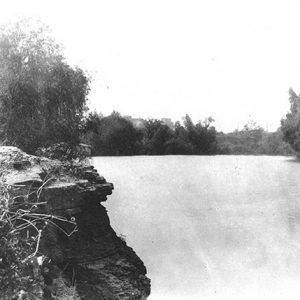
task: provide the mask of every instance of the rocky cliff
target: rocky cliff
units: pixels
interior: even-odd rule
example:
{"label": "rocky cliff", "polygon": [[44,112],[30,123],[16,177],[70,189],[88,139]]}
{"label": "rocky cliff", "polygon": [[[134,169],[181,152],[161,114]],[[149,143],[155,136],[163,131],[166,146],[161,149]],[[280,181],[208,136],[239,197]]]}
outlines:
{"label": "rocky cliff", "polygon": [[42,257],[43,261],[40,267],[40,275],[42,279],[40,295],[42,299],[146,299],[150,293],[150,281],[146,276],[146,268],[141,260],[122,238],[118,237],[112,228],[105,208],[101,203],[112,193],[113,185],[109,183],[88,163],[71,165],[62,163],[58,160],[28,155],[15,147],[0,147],[0,170],[2,174],[3,185],[7,186],[15,210],[30,211],[34,215],[45,216],[36,256]]}

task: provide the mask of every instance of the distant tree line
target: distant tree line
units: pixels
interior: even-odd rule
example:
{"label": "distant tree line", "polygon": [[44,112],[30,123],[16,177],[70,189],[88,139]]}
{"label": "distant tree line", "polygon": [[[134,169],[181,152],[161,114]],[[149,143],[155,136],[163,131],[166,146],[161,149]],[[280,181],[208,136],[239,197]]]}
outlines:
{"label": "distant tree line", "polygon": [[89,114],[85,121],[84,128],[82,134],[82,141],[91,145],[93,155],[157,155],[180,154],[200,154],[204,155],[217,153],[217,143],[216,139],[217,133],[215,129],[212,125],[213,120],[210,118],[203,122],[199,121],[195,125],[187,114],[184,118],[183,125],[176,121],[174,128],[171,128],[159,120],[155,119],[144,120],[144,126],[141,128],[136,128],[131,121],[123,117],[117,112],[113,112],[111,115],[104,117],[100,114],[94,112]]}
{"label": "distant tree line", "polygon": [[218,145],[220,154],[250,155],[292,155],[295,153],[292,149],[289,144],[283,141],[283,132],[279,129],[274,132],[268,132],[254,122],[254,121],[250,121],[240,130],[235,130],[234,132],[226,133],[219,132],[217,136]]}
{"label": "distant tree line", "polygon": [[177,121],[172,128],[164,124],[161,120],[153,119],[144,120],[142,128],[135,127],[133,123],[126,118],[121,116],[118,112],[114,112],[110,115],[105,117],[103,115],[93,112],[87,116],[81,138],[82,142],[92,145],[92,154],[96,156],[109,155],[184,155],[206,155],[223,154],[246,155],[293,155],[294,152],[288,143],[283,141],[283,134],[281,130],[274,132],[267,132],[253,121],[249,121],[241,130],[236,130],[230,133],[217,132],[214,126],[212,126],[214,120],[210,118],[198,123],[194,124],[189,115],[184,116],[182,124]]}

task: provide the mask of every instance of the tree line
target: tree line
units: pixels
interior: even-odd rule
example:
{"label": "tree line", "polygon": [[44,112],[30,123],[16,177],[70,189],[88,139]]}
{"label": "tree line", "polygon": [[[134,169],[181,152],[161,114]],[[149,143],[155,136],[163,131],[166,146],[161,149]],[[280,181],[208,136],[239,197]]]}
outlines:
{"label": "tree line", "polygon": [[217,132],[213,125],[214,119],[208,118],[202,122],[200,121],[194,124],[189,115],[184,116],[182,123],[178,121],[171,127],[164,124],[161,120],[155,119],[143,120],[143,126],[135,127],[133,123],[125,117],[122,117],[120,113],[114,111],[110,116],[104,116],[94,111],[87,116],[82,134],[81,140],[86,143],[92,146],[92,154],[96,156],[115,155],[168,155],[172,154],[183,155],[213,155],[217,154],[252,155],[293,155],[294,153],[289,144],[283,141],[283,134],[280,129],[275,132],[268,132],[251,120],[241,130],[237,130],[229,133]]}
{"label": "tree line", "polygon": [[281,128],[273,133],[266,132],[259,126],[252,122],[247,123],[242,129],[229,133],[218,132],[213,125],[214,120],[210,118],[194,123],[188,114],[181,122],[177,121],[172,127],[166,125],[161,120],[153,119],[144,120],[142,128],[138,128],[129,120],[115,111],[108,117],[96,112],[89,112],[87,104],[90,80],[88,74],[78,67],[68,64],[62,53],[62,48],[52,39],[48,29],[44,26],[32,27],[30,21],[22,20],[16,23],[0,27],[0,138],[2,144],[15,145],[32,154],[40,147],[46,147],[56,143],[63,142],[73,145],[80,143],[86,143],[91,145],[93,155],[166,155],[170,154],[193,155],[236,154],[254,154],[287,155],[300,152],[300,119],[299,98],[294,91],[290,90],[291,110],[281,122]]}
{"label": "tree line", "polygon": [[291,147],[288,143],[284,141],[284,135],[280,127],[276,132],[267,132],[260,126],[253,121],[248,121],[241,130],[236,130],[232,132],[226,134],[219,132],[217,137],[219,149],[219,154],[251,155],[293,155],[294,153]]}
{"label": "tree line", "polygon": [[195,125],[188,114],[184,117],[183,126],[180,122],[176,122],[174,128],[171,128],[158,119],[152,119],[144,120],[142,128],[138,128],[133,125],[131,121],[123,117],[117,112],[113,112],[111,115],[104,117],[100,114],[94,112],[89,114],[85,121],[84,128],[82,134],[82,141],[92,146],[92,151],[93,155],[148,155],[191,154],[204,155],[217,153],[217,143],[216,139],[217,131],[212,125],[213,120],[209,118],[203,122],[199,121]]}

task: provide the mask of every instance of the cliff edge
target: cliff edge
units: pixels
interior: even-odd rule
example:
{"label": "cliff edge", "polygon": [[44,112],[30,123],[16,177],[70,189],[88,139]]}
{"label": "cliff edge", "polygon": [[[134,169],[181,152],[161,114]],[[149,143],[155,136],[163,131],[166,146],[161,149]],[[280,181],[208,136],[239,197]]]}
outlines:
{"label": "cliff edge", "polygon": [[[14,147],[0,147],[0,171],[2,175],[2,189],[5,185],[10,200],[11,210],[16,214],[22,214],[19,218],[17,228],[24,228],[28,222],[34,222],[40,235],[34,240],[38,243],[35,253],[30,257],[33,263],[33,274],[40,277],[39,294],[31,292],[39,299],[146,299],[150,293],[150,281],[146,276],[146,268],[141,260],[122,238],[118,237],[112,228],[105,208],[101,203],[112,193],[113,185],[109,183],[88,163],[80,164],[65,164],[58,160],[29,155]],[[42,259],[37,270],[34,266],[34,257]],[[36,216],[42,219],[43,224],[33,221]],[[1,295],[0,299],[8,299],[6,295]],[[32,231],[28,224],[27,235]],[[22,291],[25,299],[28,291]],[[0,257],[0,269],[3,262]]]}

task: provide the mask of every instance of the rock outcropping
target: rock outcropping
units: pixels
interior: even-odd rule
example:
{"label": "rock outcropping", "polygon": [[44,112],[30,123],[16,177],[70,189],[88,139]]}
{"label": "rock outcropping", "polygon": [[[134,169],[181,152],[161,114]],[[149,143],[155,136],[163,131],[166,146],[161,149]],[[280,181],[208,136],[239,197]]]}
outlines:
{"label": "rock outcropping", "polygon": [[[67,166],[58,160],[51,160],[43,157],[31,156],[14,147],[0,147],[0,169],[3,180],[9,188],[9,192],[15,203],[24,207],[30,207],[36,212],[59,217],[70,222],[51,222],[43,231],[40,242],[39,251],[47,260],[42,269],[42,277],[44,281],[43,291],[45,299],[146,299],[150,293],[150,281],[146,276],[146,268],[141,260],[122,238],[118,237],[112,228],[105,208],[101,203],[112,193],[113,185],[109,183],[89,164],[84,164],[73,166]],[[60,296],[58,287],[61,277],[70,283],[75,290],[72,297]]]}

